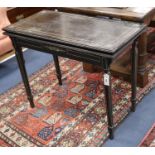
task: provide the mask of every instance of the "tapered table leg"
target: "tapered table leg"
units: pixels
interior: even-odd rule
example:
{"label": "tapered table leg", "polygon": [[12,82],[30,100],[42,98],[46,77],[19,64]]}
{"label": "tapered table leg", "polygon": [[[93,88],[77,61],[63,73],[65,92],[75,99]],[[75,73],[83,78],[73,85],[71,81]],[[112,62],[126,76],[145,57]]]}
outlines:
{"label": "tapered table leg", "polygon": [[112,101],[111,86],[111,81],[110,68],[107,61],[105,59],[104,73],[103,77],[104,85],[105,95],[106,107],[107,115],[108,123],[108,127],[109,135],[110,139],[113,139],[114,138],[114,134],[113,131],[114,133],[113,117],[112,111],[113,111]]}
{"label": "tapered table leg", "polygon": [[62,85],[62,81],[61,77],[62,77],[60,68],[59,63],[58,56],[57,55],[53,55],[55,66],[56,70],[56,74],[59,82],[59,85]]}
{"label": "tapered table leg", "polygon": [[14,39],[12,39],[13,44],[15,49],[15,53],[19,67],[21,73],[22,79],[26,90],[28,101],[29,99],[30,105],[32,108],[35,107],[34,103],[33,98],[30,87],[27,74],[26,70],[25,65],[23,54],[21,47],[20,48]]}
{"label": "tapered table leg", "polygon": [[131,88],[132,92],[131,97],[131,104],[132,102],[131,111],[132,111],[134,112],[136,108],[136,94],[137,80],[137,73],[138,59],[138,53],[136,41],[135,41],[132,46],[132,51],[131,55],[132,54],[131,58],[132,60],[131,59],[132,63],[132,68],[131,83]]}

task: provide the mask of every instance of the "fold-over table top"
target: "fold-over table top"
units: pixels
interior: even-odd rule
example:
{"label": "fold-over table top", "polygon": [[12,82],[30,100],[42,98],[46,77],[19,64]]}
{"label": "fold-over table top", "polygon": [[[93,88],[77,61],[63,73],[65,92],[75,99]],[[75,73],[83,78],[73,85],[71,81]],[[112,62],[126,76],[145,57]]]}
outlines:
{"label": "fold-over table top", "polygon": [[56,42],[74,46],[81,48],[86,48],[92,50],[96,50],[99,52],[105,52],[109,54],[114,54],[117,50],[123,46],[136,36],[145,29],[145,26],[137,23],[128,22],[112,20],[108,19],[101,19],[80,15],[65,13],[61,12],[57,12],[46,10],[44,10],[9,26],[4,29],[6,31],[11,35],[12,34],[25,35],[23,36],[33,37],[50,41],[56,41]]}

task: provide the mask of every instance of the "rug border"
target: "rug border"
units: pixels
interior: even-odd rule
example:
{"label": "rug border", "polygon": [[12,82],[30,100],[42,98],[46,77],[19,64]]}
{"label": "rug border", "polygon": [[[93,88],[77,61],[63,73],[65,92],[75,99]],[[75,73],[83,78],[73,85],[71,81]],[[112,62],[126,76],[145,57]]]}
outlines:
{"label": "rug border", "polygon": [[[147,131],[145,135],[141,141],[138,145],[138,147],[141,147],[142,143],[144,142],[151,132],[152,130],[155,126],[155,122],[154,122],[150,129]],[[142,147],[144,147],[143,145]]]}

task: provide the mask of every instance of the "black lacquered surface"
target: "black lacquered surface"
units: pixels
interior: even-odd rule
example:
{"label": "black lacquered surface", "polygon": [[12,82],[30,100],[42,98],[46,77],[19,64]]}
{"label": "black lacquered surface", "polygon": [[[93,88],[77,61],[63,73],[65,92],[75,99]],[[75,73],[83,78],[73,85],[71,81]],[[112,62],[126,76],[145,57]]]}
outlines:
{"label": "black lacquered surface", "polygon": [[66,13],[49,11],[50,10],[45,10],[47,11],[42,11],[30,17],[20,21],[4,29],[7,30],[6,31],[29,36],[47,39],[52,41],[55,40],[61,43],[64,43],[74,45],[81,47],[85,47],[97,50],[101,52],[107,52],[111,54],[115,53],[118,49],[140,32],[144,29],[144,25],[139,24],[135,23],[120,21],[116,21],[108,19],[99,19],[91,17]]}

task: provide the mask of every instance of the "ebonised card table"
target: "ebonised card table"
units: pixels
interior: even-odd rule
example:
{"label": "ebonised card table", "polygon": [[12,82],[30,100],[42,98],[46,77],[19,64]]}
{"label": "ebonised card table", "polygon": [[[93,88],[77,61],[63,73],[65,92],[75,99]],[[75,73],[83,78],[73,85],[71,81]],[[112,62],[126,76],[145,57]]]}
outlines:
{"label": "ebonised card table", "polygon": [[[149,26],[152,20],[155,15],[155,8],[151,7],[61,7],[57,8],[51,8],[60,11],[79,14],[97,17],[106,17],[118,19],[131,21],[136,22],[143,23],[148,26]],[[139,37],[138,46],[139,50],[138,61],[138,86],[143,87],[145,87],[148,83],[148,72],[146,68],[147,60],[147,33],[145,32]],[[129,55],[125,54],[122,59],[116,62],[111,66],[111,70],[113,71],[113,75],[123,76],[126,80],[130,79],[130,75],[131,71],[125,66],[128,66],[130,60],[129,59]],[[96,66],[91,65],[84,63],[84,70],[93,72],[93,70],[96,70]],[[86,69],[89,67],[91,69]]]}
{"label": "ebonised card table", "polygon": [[22,47],[25,47],[53,54],[58,80],[60,85],[62,85],[60,68],[58,58],[60,56],[94,64],[103,67],[104,70],[103,81],[106,105],[107,111],[108,127],[110,139],[113,139],[113,128],[114,130],[113,119],[111,85],[110,66],[124,50],[128,45],[132,44],[132,53],[131,51],[132,59],[132,84],[131,91],[132,89],[131,101],[132,103],[131,110],[135,112],[136,100],[137,62],[137,39],[146,29],[145,25],[130,22],[116,21],[109,19],[97,19],[97,18],[79,15],[75,15],[67,13],[48,11],[44,10],[20,21],[5,28],[4,29],[5,33],[10,36],[14,46],[17,60],[21,74],[25,87],[27,94],[28,99],[30,103],[31,107],[35,107],[24,62],[24,59],[22,51]]}

